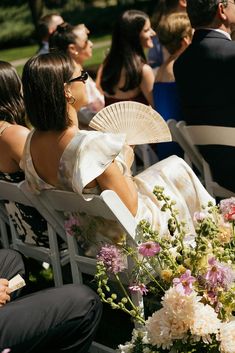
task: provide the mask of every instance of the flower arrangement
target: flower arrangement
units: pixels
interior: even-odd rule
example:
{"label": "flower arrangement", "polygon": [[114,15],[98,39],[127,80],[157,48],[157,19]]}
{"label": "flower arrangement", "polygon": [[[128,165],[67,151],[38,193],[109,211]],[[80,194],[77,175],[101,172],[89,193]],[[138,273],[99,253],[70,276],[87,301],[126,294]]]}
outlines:
{"label": "flower arrangement", "polygon": [[[170,215],[168,222],[169,233],[160,237],[157,231],[152,230],[149,223],[144,220],[140,222],[137,230],[139,239],[138,246],[134,249],[130,247],[124,242],[118,245],[104,245],[98,255],[96,279],[98,284],[98,292],[102,300],[110,304],[113,309],[122,309],[131,316],[139,326],[133,332],[131,342],[119,346],[119,353],[133,353],[170,352],[181,353],[188,352],[235,353],[235,318],[232,314],[235,310],[235,273],[234,268],[235,250],[235,198],[226,199],[220,202],[218,206],[210,203],[195,214],[195,235],[186,234],[184,222],[178,220],[178,213],[175,207],[175,202],[165,195],[162,187],[155,187],[153,191],[158,200],[162,202],[162,212],[168,210]],[[146,319],[142,307],[136,305],[132,299],[133,294],[150,295],[160,304],[160,308],[151,310],[151,315]],[[112,293],[109,283],[110,279],[115,278],[121,289],[121,293]],[[127,260],[132,262],[132,273],[127,273]],[[128,276],[127,280],[128,286],[124,286],[120,276]]]}

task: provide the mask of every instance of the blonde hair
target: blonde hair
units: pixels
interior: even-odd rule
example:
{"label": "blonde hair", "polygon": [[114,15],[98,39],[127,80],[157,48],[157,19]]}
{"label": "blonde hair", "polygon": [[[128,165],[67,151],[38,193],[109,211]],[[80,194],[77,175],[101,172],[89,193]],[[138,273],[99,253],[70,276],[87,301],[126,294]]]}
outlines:
{"label": "blonde hair", "polygon": [[157,28],[157,33],[159,40],[162,45],[166,47],[170,54],[174,54],[178,50],[181,48],[181,42],[183,38],[187,37],[192,38],[192,34],[193,34],[191,25],[187,14],[182,12],[178,13],[173,13],[169,15],[163,16]]}

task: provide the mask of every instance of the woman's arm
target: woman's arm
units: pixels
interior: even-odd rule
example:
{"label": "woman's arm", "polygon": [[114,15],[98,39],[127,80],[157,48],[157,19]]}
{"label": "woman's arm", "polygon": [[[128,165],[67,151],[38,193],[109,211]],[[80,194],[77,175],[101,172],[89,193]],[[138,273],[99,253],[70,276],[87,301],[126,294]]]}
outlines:
{"label": "woman's arm", "polygon": [[142,92],[149,103],[153,108],[153,98],[152,93],[155,77],[154,79],[154,74],[152,69],[149,65],[145,64],[143,65],[142,74],[142,80],[140,86]]}
{"label": "woman's arm", "polygon": [[138,196],[136,187],[133,181],[131,176],[123,176],[117,164],[114,160],[109,167],[96,179],[99,185],[102,190],[111,190],[115,191],[120,198],[132,214],[135,216],[137,212],[138,204]]}

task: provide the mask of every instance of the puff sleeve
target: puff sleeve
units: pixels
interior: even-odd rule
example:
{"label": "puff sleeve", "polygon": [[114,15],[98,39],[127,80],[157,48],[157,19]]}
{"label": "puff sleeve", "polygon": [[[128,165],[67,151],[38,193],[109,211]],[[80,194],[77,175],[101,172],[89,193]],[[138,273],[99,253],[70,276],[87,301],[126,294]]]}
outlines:
{"label": "puff sleeve", "polygon": [[120,134],[106,133],[95,131],[89,131],[84,137],[80,145],[77,149],[72,178],[72,189],[82,195],[82,192],[85,186],[104,172],[104,171],[111,163],[120,153],[125,143],[125,134]]}

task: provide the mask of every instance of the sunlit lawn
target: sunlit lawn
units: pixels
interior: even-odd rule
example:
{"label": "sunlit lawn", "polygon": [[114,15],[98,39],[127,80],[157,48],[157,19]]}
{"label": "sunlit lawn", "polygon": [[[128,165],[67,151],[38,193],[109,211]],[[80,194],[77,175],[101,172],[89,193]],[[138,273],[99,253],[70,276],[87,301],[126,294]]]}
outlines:
{"label": "sunlit lawn", "polygon": [[[36,45],[32,45],[30,46],[22,47],[3,50],[0,51],[0,60],[7,61],[13,61],[21,59],[28,58],[32,56],[37,52],[38,46]],[[103,60],[107,51],[109,47],[110,46],[104,43],[105,44],[101,46],[93,49],[93,54],[92,58],[87,61],[86,62],[86,68],[98,66]],[[102,43],[103,42],[108,41],[110,40],[110,36],[101,36],[103,37],[95,38],[91,38],[94,44]],[[21,63],[19,66],[16,66],[17,71],[21,76],[23,66]]]}

